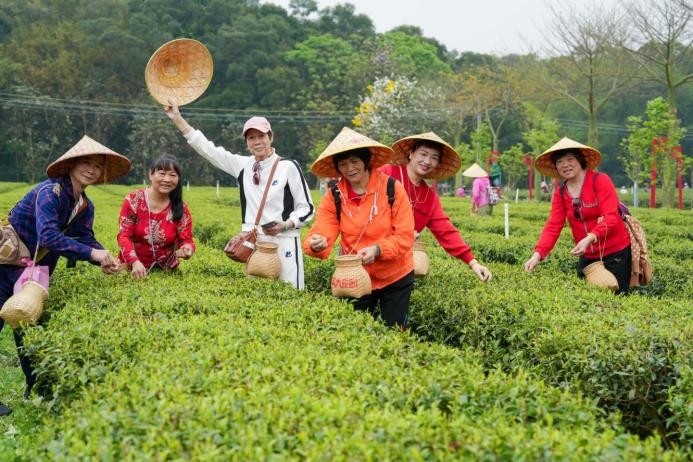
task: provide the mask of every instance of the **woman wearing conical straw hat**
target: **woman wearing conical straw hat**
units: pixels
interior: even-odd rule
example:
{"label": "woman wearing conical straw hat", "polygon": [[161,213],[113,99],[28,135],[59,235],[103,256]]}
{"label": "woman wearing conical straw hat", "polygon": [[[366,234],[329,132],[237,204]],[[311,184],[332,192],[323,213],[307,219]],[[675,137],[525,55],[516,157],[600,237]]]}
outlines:
{"label": "woman wearing conical straw hat", "polygon": [[491,215],[493,208],[489,199],[492,186],[491,185],[488,173],[476,163],[474,163],[463,172],[463,176],[474,178],[472,184],[471,201],[472,205],[471,212],[473,216],[482,215]]}
{"label": "woman wearing conical straw hat", "polygon": [[525,271],[532,272],[540,262],[546,258],[557,242],[566,220],[570,226],[575,244],[570,254],[580,257],[577,266],[578,275],[584,278],[583,269],[593,263],[603,259],[604,265],[616,278],[619,288],[617,293],[628,293],[631,274],[631,255],[630,238],[619,212],[619,201],[613,182],[607,174],[594,172],[601,160],[601,155],[598,150],[565,137],[535,159],[535,167],[546,176],[564,179],[563,184],[554,190],[550,215],[542,231],[532,256],[524,265]]}
{"label": "woman wearing conical straw hat", "polygon": [[[35,263],[48,266],[49,274],[53,272],[60,256],[75,260],[82,260],[101,265],[104,273],[111,274],[118,270],[118,261],[96,239],[93,231],[94,205],[84,192],[89,185],[104,183],[127,174],[131,165],[128,159],[85,135],[77,144],[47,167],[48,179],[37,185],[14,206],[7,219],[26,249],[30,249],[31,255],[17,256],[23,258],[0,265],[0,306],[14,293],[16,283],[28,262],[34,255],[34,249],[39,248]],[[20,329],[15,329],[14,336],[18,349],[21,366],[26,378],[27,387],[24,394],[26,398],[37,381],[30,360],[22,353],[22,334]],[[12,411],[0,404],[0,415],[5,415]],[[45,393],[47,389],[41,385],[40,392]],[[4,325],[4,320],[0,320],[0,331]]]}
{"label": "woman wearing conical straw hat", "polygon": [[239,184],[242,216],[242,231],[249,231],[255,227],[255,220],[275,162],[277,163],[260,219],[261,228],[257,228],[259,241],[268,241],[277,244],[281,263],[279,278],[299,289],[304,289],[304,276],[303,257],[300,244],[300,229],[313,218],[314,208],[309,189],[300,167],[295,160],[279,157],[272,145],[274,138],[270,122],[264,117],[253,116],[246,121],[241,135],[245,140],[250,156],[234,154],[208,140],[201,131],[192,128],[181,115],[178,107],[173,100],[169,100],[170,105],[165,107],[165,112],[195,151],[210,162],[216,167],[237,179]]}
{"label": "woman wearing conical straw hat", "polygon": [[380,171],[394,177],[403,184],[413,210],[416,232],[420,233],[427,227],[448,254],[465,262],[482,281],[489,281],[492,276],[491,272],[476,260],[470,247],[464,240],[443,209],[441,201],[436,192],[425,183],[424,179],[435,179],[439,180],[455,175],[461,165],[459,154],[453,148],[434,133],[430,132],[406,137],[394,143],[392,147],[394,154],[393,164],[382,166]]}
{"label": "woman wearing conical straw hat", "polygon": [[341,236],[340,250],[342,255],[358,255],[370,277],[372,293],[352,301],[356,309],[367,311],[376,317],[380,315],[387,326],[397,325],[405,329],[407,323],[410,297],[414,280],[413,246],[414,242],[414,221],[410,204],[403,186],[376,169],[390,161],[393,153],[389,147],[345,127],[327,147],[311,167],[311,171],[318,177],[341,177],[335,190],[338,194],[328,191],[320,202],[315,222],[304,240],[303,246],[306,253],[317,258],[324,259],[328,257],[337,239]]}

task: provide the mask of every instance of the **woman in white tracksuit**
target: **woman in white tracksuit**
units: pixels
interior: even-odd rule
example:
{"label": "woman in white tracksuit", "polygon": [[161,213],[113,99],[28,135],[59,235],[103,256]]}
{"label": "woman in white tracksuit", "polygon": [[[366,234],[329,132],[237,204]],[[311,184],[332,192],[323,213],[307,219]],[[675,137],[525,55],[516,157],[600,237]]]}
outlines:
{"label": "woman in white tracksuit", "polygon": [[[242,132],[251,156],[233,154],[221,147],[217,147],[198,130],[192,128],[181,115],[177,106],[170,101],[171,105],[164,108],[166,113],[194,149],[216,167],[228,173],[237,179],[240,191],[243,232],[253,228],[257,213],[272,167],[278,156],[272,146],[273,136],[270,124],[264,117],[253,117],[246,121]],[[274,175],[260,221],[260,225],[269,225],[259,228],[259,240],[276,242],[279,246],[278,250],[281,262],[280,278],[299,289],[304,289],[303,256],[299,229],[313,217],[314,209],[308,186],[297,162],[293,160],[281,158]]]}

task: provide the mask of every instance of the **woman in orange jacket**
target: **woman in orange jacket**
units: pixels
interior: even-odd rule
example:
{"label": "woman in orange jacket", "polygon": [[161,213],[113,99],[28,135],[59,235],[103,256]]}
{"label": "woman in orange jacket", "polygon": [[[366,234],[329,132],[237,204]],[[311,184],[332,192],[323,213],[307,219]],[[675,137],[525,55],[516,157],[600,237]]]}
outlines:
{"label": "woman in orange jacket", "polygon": [[355,309],[367,311],[376,317],[380,315],[386,325],[396,325],[406,328],[410,297],[414,280],[413,268],[414,220],[412,210],[406,192],[400,182],[391,181],[388,187],[388,176],[376,170],[391,159],[393,153],[390,148],[345,127],[312,165],[311,172],[322,177],[341,177],[335,188],[335,193],[327,191],[318,208],[316,220],[306,237],[303,246],[306,254],[323,260],[329,256],[338,236],[341,236],[340,254],[354,254],[361,257],[364,267],[370,276],[373,292],[353,301]]}

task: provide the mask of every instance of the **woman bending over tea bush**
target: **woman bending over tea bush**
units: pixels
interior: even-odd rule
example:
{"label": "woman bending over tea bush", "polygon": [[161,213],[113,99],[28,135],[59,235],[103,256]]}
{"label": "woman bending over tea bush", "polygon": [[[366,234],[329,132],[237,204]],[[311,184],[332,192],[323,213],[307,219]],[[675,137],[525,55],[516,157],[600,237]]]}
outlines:
{"label": "woman bending over tea bush", "polygon": [[532,256],[524,265],[525,271],[532,272],[540,261],[544,260],[556,243],[567,218],[576,244],[570,252],[579,258],[577,266],[578,276],[584,277],[583,269],[593,263],[603,259],[604,267],[614,275],[618,283],[618,293],[628,293],[631,274],[631,257],[630,238],[619,212],[619,201],[613,182],[607,174],[594,172],[601,160],[601,153],[597,150],[567,138],[563,139],[536,158],[535,166],[543,175],[564,179],[563,185],[554,190],[550,215],[542,231]]}
{"label": "woman bending over tea bush", "polygon": [[[47,167],[48,179],[38,184],[19,201],[10,212],[7,220],[14,230],[24,251],[19,252],[15,261],[4,261],[0,266],[0,305],[4,304],[13,294],[15,284],[22,273],[27,260],[35,258],[35,264],[46,265],[51,275],[61,256],[74,260],[85,260],[100,265],[106,274],[118,272],[118,262],[95,238],[93,231],[94,205],[84,192],[89,185],[103,183],[128,174],[131,165],[129,160],[85,135],[76,145]],[[26,380],[25,398],[27,398],[36,382],[36,377],[30,359],[22,353],[23,337],[21,329],[14,329],[14,335],[20,361]],[[11,411],[10,407],[0,404],[0,415],[8,415]],[[44,395],[48,388],[41,386],[38,391]],[[4,325],[4,320],[0,318],[0,331]],[[29,255],[20,255],[25,252]]]}

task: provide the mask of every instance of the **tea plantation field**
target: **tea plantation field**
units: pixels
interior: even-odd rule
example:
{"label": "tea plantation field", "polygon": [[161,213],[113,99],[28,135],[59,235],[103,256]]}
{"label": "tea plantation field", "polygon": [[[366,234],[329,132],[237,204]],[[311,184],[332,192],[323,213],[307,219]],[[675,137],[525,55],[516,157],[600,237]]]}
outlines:
{"label": "tea plantation field", "polygon": [[[528,276],[522,269],[549,211],[548,204],[510,203],[510,239],[505,239],[501,205],[491,217],[470,218],[468,199],[444,198],[444,206],[480,259],[495,275],[489,284],[480,283],[466,266],[446,255],[427,231],[424,235],[433,269],[427,278],[417,281],[411,305],[412,328],[406,332],[389,329],[331,296],[328,285],[334,264],[306,258],[307,291],[299,292],[281,283],[245,278],[241,266],[227,259],[220,250],[229,236],[240,228],[238,190],[224,187],[218,200],[214,188],[198,187],[184,193],[194,218],[198,253],[175,274],[156,274],[136,283],[126,274],[107,277],[96,267],[81,262],[70,270],[62,262],[54,275],[42,326],[28,329],[27,348],[37,357],[39,373],[54,382],[52,400],[22,400],[23,383],[9,326],[0,333],[0,400],[14,407],[12,416],[0,419],[0,460],[15,460],[690,460],[693,451],[693,211],[634,209],[646,229],[656,275],[652,284],[625,298],[587,287],[575,274],[568,229],[548,261]],[[95,235],[115,253],[118,211],[129,186],[101,186],[87,189],[96,206]],[[0,210],[7,211],[31,186],[0,182]]]}

